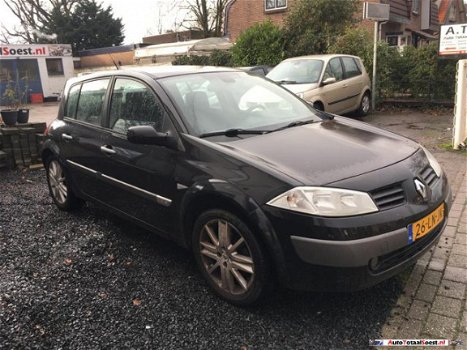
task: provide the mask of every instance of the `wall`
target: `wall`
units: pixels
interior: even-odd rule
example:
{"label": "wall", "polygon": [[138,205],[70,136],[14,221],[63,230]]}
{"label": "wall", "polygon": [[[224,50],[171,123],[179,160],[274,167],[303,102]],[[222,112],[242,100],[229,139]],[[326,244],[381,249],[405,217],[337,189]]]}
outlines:
{"label": "wall", "polygon": [[143,38],[143,43],[148,44],[160,44],[176,42],[181,41],[185,41],[199,39],[203,39],[203,34],[201,31],[190,30],[186,31],[176,32],[144,37]]}
{"label": "wall", "polygon": [[[68,79],[74,76],[73,57],[61,57],[64,72],[64,76],[49,76],[47,71],[46,60],[45,58],[38,58],[38,64],[41,80],[43,92],[44,97],[58,97],[61,93],[65,84]],[[55,58],[60,58],[58,57],[52,57]]]}
{"label": "wall", "polygon": [[262,22],[269,19],[277,24],[282,25],[285,17],[288,11],[293,5],[295,0],[287,0],[287,8],[283,10],[265,11],[265,7],[264,0],[235,0],[232,5],[229,11],[228,20],[227,36],[229,37],[232,42],[235,42],[241,32],[245,30],[254,24]]}
{"label": "wall", "polygon": [[104,67],[109,66],[114,66],[114,62],[118,64],[121,63],[121,65],[130,65],[134,63],[134,51],[133,51],[111,53],[111,54],[108,53],[89,56],[80,56],[80,68]]}

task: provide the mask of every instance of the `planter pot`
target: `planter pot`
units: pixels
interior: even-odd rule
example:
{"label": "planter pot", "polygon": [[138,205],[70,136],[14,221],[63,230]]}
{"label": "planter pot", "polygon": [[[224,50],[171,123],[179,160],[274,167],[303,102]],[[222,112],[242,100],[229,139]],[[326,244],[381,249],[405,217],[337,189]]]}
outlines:
{"label": "planter pot", "polygon": [[9,126],[15,125],[17,123],[18,115],[18,110],[1,110],[0,112],[4,123]]}
{"label": "planter pot", "polygon": [[19,109],[18,112],[18,117],[17,122],[20,123],[28,123],[29,117],[29,109]]}

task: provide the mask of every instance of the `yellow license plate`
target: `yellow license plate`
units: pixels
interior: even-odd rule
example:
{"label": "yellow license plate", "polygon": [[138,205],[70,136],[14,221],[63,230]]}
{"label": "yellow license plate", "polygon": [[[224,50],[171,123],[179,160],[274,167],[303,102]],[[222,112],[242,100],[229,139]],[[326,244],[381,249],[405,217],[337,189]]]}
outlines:
{"label": "yellow license plate", "polygon": [[419,220],[409,225],[408,226],[408,234],[409,244],[415,242],[416,240],[421,238],[429,233],[443,221],[444,217],[444,203],[435,210],[426,216]]}

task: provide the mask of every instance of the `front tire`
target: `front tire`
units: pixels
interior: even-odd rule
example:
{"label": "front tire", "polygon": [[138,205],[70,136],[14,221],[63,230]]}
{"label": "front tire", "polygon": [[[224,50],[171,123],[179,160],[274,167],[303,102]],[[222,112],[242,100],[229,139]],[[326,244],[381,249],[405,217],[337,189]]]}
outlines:
{"label": "front tire", "polygon": [[220,296],[232,304],[243,306],[252,304],[272,290],[272,282],[269,265],[263,248],[247,224],[235,215],[227,211],[214,209],[204,212],[197,220],[194,225],[192,246],[195,259],[202,274],[212,289]]}
{"label": "front tire", "polygon": [[71,180],[68,173],[56,157],[53,156],[47,159],[46,164],[46,173],[49,192],[54,202],[59,209],[65,211],[69,211],[80,208],[83,204],[82,200],[75,196],[72,190],[71,184]]}
{"label": "front tire", "polygon": [[314,102],[313,106],[316,110],[320,111],[324,111],[324,106],[322,102],[318,101],[316,102]]}

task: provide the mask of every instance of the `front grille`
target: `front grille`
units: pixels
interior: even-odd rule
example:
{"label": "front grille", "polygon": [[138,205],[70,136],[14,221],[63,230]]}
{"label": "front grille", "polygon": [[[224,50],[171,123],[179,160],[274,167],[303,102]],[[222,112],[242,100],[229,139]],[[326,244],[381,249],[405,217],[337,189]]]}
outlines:
{"label": "front grille", "polygon": [[437,179],[437,176],[435,172],[431,167],[432,166],[426,166],[428,167],[424,168],[420,175],[423,181],[430,187],[432,186]]}
{"label": "front grille", "polygon": [[443,223],[440,223],[437,228],[424,237],[407,246],[406,246],[395,251],[378,257],[378,264],[374,267],[370,267],[371,272],[377,274],[385,271],[403,262],[408,260],[415,255],[420,252],[434,240],[439,234],[443,226]]}
{"label": "front grille", "polygon": [[400,184],[395,185],[390,186],[392,187],[387,187],[373,191],[372,190],[371,195],[375,203],[380,210],[390,209],[391,208],[405,203],[405,196],[404,191]]}

